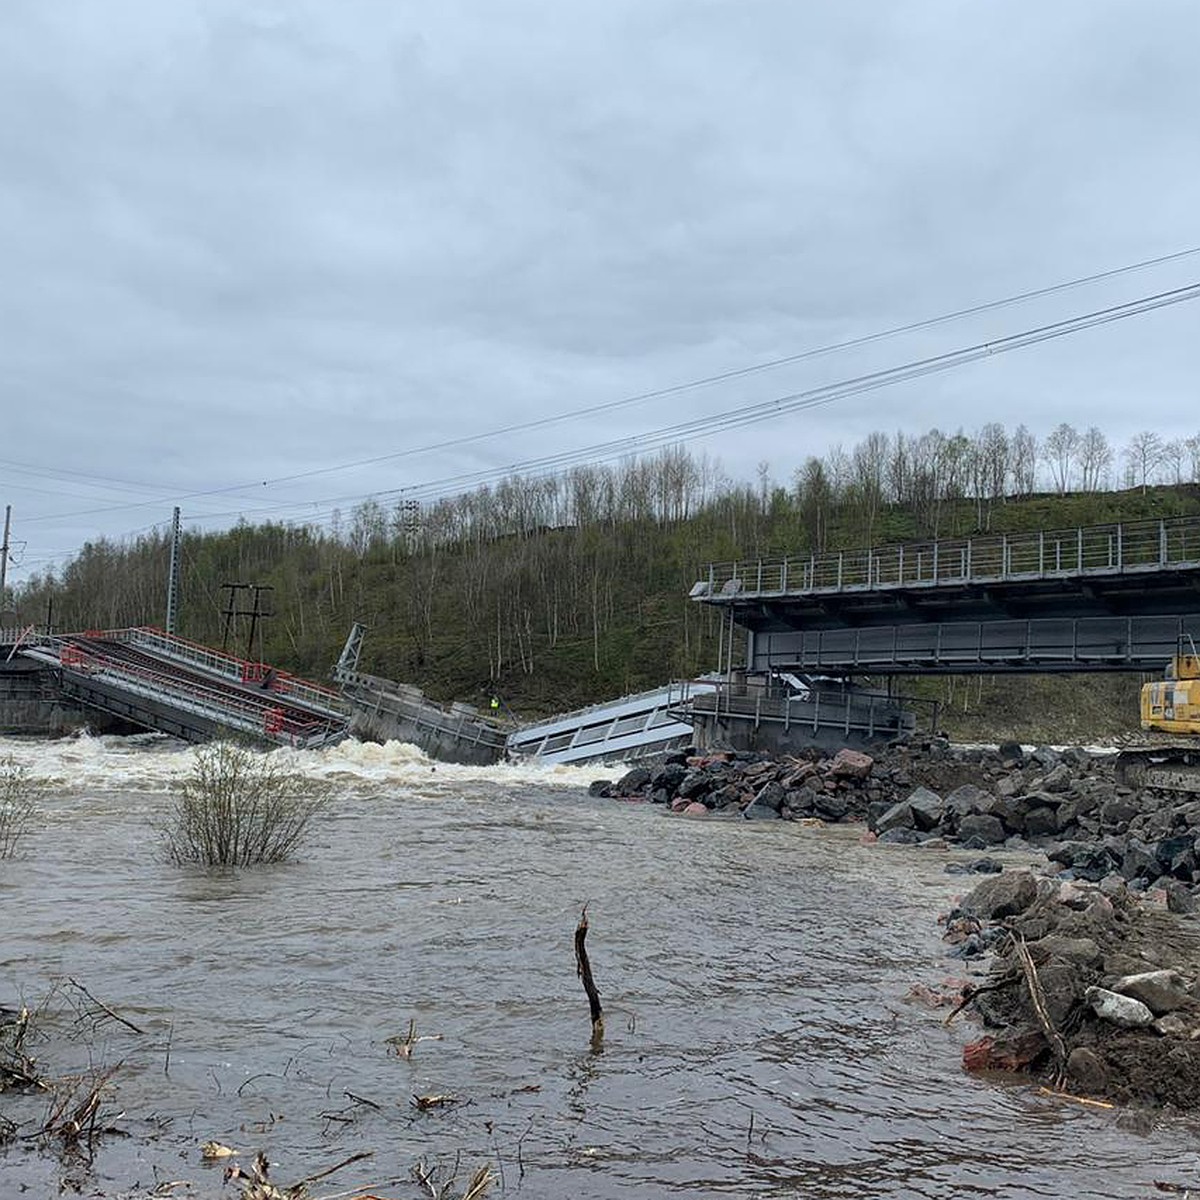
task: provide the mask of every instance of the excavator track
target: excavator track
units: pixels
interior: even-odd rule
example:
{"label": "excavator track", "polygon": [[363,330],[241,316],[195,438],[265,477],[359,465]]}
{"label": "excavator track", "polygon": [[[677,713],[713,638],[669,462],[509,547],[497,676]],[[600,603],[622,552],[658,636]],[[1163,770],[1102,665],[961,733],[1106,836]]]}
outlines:
{"label": "excavator track", "polygon": [[1167,791],[1200,794],[1200,747],[1195,739],[1175,738],[1165,735],[1156,736],[1150,735],[1145,743],[1120,749],[1115,762],[1115,777],[1118,784],[1135,789],[1152,788]]}

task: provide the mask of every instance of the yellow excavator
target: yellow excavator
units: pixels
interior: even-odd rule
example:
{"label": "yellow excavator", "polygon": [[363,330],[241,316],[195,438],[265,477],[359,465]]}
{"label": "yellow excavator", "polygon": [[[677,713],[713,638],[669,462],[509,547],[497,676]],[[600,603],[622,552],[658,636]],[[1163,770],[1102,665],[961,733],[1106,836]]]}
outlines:
{"label": "yellow excavator", "polygon": [[1179,651],[1168,663],[1164,679],[1143,684],[1140,695],[1141,729],[1161,735],[1140,746],[1121,749],[1116,762],[1116,778],[1119,783],[1132,787],[1152,787],[1166,790],[1200,793],[1200,658],[1193,643],[1188,645],[1188,652]]}

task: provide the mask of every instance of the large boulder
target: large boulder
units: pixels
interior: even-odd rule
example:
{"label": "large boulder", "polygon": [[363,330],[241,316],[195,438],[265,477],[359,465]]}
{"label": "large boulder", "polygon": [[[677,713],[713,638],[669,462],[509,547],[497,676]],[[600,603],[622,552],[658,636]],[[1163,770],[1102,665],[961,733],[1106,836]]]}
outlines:
{"label": "large boulder", "polygon": [[653,790],[662,789],[674,795],[687,774],[687,767],[678,763],[667,763],[651,777],[650,783]]}
{"label": "large boulder", "polygon": [[931,831],[937,829],[945,818],[947,805],[941,796],[926,787],[919,787],[908,797],[907,804],[912,813],[913,827],[923,831]]}
{"label": "large boulder", "polygon": [[1155,970],[1122,977],[1114,982],[1111,990],[1139,1000],[1157,1016],[1194,1004],[1187,982],[1176,970]]}
{"label": "large boulder", "polygon": [[837,778],[864,779],[870,774],[874,763],[872,757],[864,753],[846,748],[838,750],[829,764],[827,774],[832,777]]}
{"label": "large boulder", "polygon": [[1025,816],[1025,835],[1031,839],[1043,838],[1054,835],[1059,829],[1057,811],[1048,807],[1040,806],[1032,809]]}
{"label": "large boulder", "polygon": [[680,783],[676,791],[677,796],[689,799],[696,798],[712,788],[715,781],[709,773],[702,769],[690,769]]}
{"label": "large boulder", "polygon": [[1010,768],[1018,768],[1024,765],[1025,759],[1025,753],[1021,745],[1013,740],[1000,743],[997,752],[1001,765]]}
{"label": "large boulder", "polygon": [[1073,773],[1070,767],[1063,763],[1059,763],[1046,774],[1041,783],[1041,790],[1050,793],[1061,793],[1069,790],[1073,782]]}
{"label": "large boulder", "polygon": [[764,784],[755,797],[753,804],[771,808],[778,813],[785,802],[787,793],[784,787],[778,782],[771,780]]}
{"label": "large boulder", "polygon": [[992,876],[980,882],[961,902],[959,906],[962,911],[985,920],[995,920],[1024,912],[1037,898],[1038,891],[1036,882],[1028,871],[1011,871]]}
{"label": "large boulder", "polygon": [[907,801],[900,801],[893,805],[877,817],[873,827],[878,834],[882,835],[898,828],[912,829],[915,823],[911,807]]}
{"label": "large boulder", "polygon": [[973,814],[965,817],[959,822],[958,835],[961,844],[982,848],[1003,843],[1007,836],[1003,825],[999,819],[991,815]]}
{"label": "large boulder", "polygon": [[994,800],[993,796],[976,785],[967,783],[953,790],[945,799],[946,810],[959,818],[987,812]]}
{"label": "large boulder", "polygon": [[761,804],[756,800],[744,809],[742,815],[746,820],[776,820],[780,818],[779,811],[767,805]]}
{"label": "large boulder", "polygon": [[622,776],[615,786],[614,795],[625,796],[636,795],[646,788],[650,783],[652,774],[649,769],[642,767],[635,767]]}
{"label": "large boulder", "polygon": [[1106,1021],[1124,1028],[1140,1028],[1150,1025],[1154,1018],[1152,1011],[1143,1003],[1135,998],[1094,986],[1086,989],[1085,998],[1097,1016]]}

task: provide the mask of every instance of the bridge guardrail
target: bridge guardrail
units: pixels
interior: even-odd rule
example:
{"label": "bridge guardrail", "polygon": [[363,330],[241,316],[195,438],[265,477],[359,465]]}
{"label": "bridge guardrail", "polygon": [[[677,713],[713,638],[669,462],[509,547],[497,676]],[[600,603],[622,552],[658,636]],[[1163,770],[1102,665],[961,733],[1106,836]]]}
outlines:
{"label": "bridge guardrail", "polygon": [[128,629],[102,632],[96,636],[140,646],[155,653],[178,659],[238,683],[266,685],[264,689],[324,712],[344,715],[344,705],[339,693],[262,663],[243,659],[164,632],[154,627],[133,627]]}
{"label": "bridge guardrail", "polygon": [[57,643],[59,661],[64,670],[92,677],[109,679],[146,696],[204,714],[215,720],[282,744],[302,747],[322,742],[335,731],[328,721],[291,716],[266,696],[260,704],[248,697],[189,681],[185,689],[169,672],[121,661],[92,647],[82,646],[65,639],[54,639]]}
{"label": "bridge guardrail", "polygon": [[733,601],[743,596],[780,596],[973,583],[991,583],[1200,566],[1200,517],[1184,517],[1028,533],[989,535],[898,544],[815,555],[710,563],[707,574],[692,590],[693,599],[711,602]]}

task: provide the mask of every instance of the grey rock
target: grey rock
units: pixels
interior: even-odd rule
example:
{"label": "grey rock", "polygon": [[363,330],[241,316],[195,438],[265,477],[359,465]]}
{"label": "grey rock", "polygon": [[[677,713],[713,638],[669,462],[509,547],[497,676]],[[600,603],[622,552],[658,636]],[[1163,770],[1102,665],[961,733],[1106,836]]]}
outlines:
{"label": "grey rock", "polygon": [[1014,741],[1007,741],[999,744],[997,752],[1001,764],[1010,767],[1019,767],[1025,763],[1025,753],[1020,744]]}
{"label": "grey rock", "polygon": [[746,807],[742,814],[746,820],[778,820],[780,815],[777,810],[767,805],[763,805],[755,801]]}
{"label": "grey rock", "polygon": [[1194,838],[1189,834],[1165,838],[1155,845],[1155,854],[1164,871],[1181,880],[1190,880],[1197,863],[1194,850]]}
{"label": "grey rock", "polygon": [[1163,880],[1163,885],[1167,894],[1167,903],[1168,911],[1182,915],[1195,913],[1200,910],[1200,903],[1195,895],[1186,884],[1177,879]]}
{"label": "grey rock", "polygon": [[980,882],[959,904],[962,911],[985,920],[993,920],[1018,914],[1025,911],[1037,898],[1038,890],[1033,876],[1028,871],[1011,871],[995,875]]}
{"label": "grey rock", "polygon": [[1077,938],[1058,935],[1049,935],[1032,944],[1046,951],[1048,955],[1074,963],[1089,965],[1098,961],[1102,953],[1097,943],[1091,938],[1081,937]]}
{"label": "grey rock", "polygon": [[1003,843],[1007,835],[1003,825],[999,819],[993,816],[981,814],[974,814],[963,817],[958,826],[958,837],[962,843],[977,844],[978,848],[982,848]]}
{"label": "grey rock", "polygon": [[588,790],[589,797],[598,798],[605,798],[609,797],[613,794],[612,790],[613,786],[612,781],[603,779],[593,780],[589,785]]}
{"label": "grey rock", "polygon": [[1136,1028],[1149,1026],[1155,1017],[1150,1009],[1138,999],[1098,987],[1089,987],[1085,992],[1085,998],[1092,1009],[1101,1019],[1124,1028]]}
{"label": "grey rock", "polygon": [[901,844],[914,845],[920,843],[923,835],[911,827],[899,826],[894,826],[879,835],[877,840],[879,844]]}
{"label": "grey rock", "polygon": [[1031,759],[1045,770],[1050,771],[1060,763],[1060,754],[1047,746],[1038,746],[1031,753]]}
{"label": "grey rock", "polygon": [[1107,827],[1118,829],[1125,829],[1132,820],[1139,815],[1139,810],[1129,799],[1118,796],[1114,796],[1109,800],[1103,803],[1100,808],[1100,818],[1103,824]]}
{"label": "grey rock", "polygon": [[878,817],[874,829],[881,836],[897,828],[913,829],[914,819],[912,810],[907,801],[902,801],[895,804]]}
{"label": "grey rock", "polygon": [[623,796],[635,795],[648,786],[651,780],[651,773],[649,769],[642,767],[635,767],[622,776],[615,786],[615,794]]}
{"label": "grey rock", "polygon": [[914,827],[923,831],[931,831],[938,828],[944,819],[946,811],[946,802],[936,793],[924,787],[918,787],[908,798],[907,803],[911,811]]}
{"label": "grey rock", "polygon": [[843,793],[819,793],[816,797],[813,807],[818,816],[830,821],[839,821],[846,817],[851,805]]}
{"label": "grey rock", "polygon": [[1064,763],[1059,763],[1042,779],[1041,790],[1050,793],[1062,793],[1069,790],[1073,782],[1073,771]]}
{"label": "grey rock", "polygon": [[699,769],[689,770],[675,792],[678,797],[691,799],[696,798],[713,787],[715,781],[706,771]]}
{"label": "grey rock", "polygon": [[1106,1090],[1108,1083],[1108,1071],[1099,1055],[1091,1047],[1080,1046],[1072,1049],[1067,1060],[1067,1071],[1075,1086],[1084,1093],[1101,1094]]}
{"label": "grey rock", "polygon": [[1170,1013],[1154,1019],[1152,1026],[1156,1032],[1165,1037],[1183,1039],[1190,1039],[1194,1026],[1177,1013]]}
{"label": "grey rock", "polygon": [[1156,970],[1117,978],[1110,990],[1140,1001],[1157,1017],[1176,1010],[1192,1003],[1188,984],[1178,972],[1173,970]]}
{"label": "grey rock", "polygon": [[1080,747],[1068,747],[1060,752],[1061,761],[1077,771],[1087,770],[1092,764],[1092,755],[1086,750]]}
{"label": "grey rock", "polygon": [[665,765],[651,777],[650,784],[652,789],[663,789],[674,795],[676,790],[687,774],[686,766],[674,763]]}
{"label": "grey rock", "polygon": [[771,808],[778,813],[785,801],[787,793],[781,784],[773,780],[764,784],[756,796],[754,804]]}
{"label": "grey rock", "polygon": [[985,812],[995,798],[991,794],[972,784],[965,784],[953,790],[945,799],[945,808],[948,813],[952,813],[960,818]]}
{"label": "grey rock", "polygon": [[1125,849],[1120,868],[1122,876],[1128,881],[1139,879],[1156,880],[1163,872],[1153,848],[1131,837]]}
{"label": "grey rock", "polygon": [[1028,812],[1025,819],[1025,831],[1027,838],[1042,838],[1054,835],[1058,830],[1058,818],[1055,810],[1045,807],[1037,807]]}
{"label": "grey rock", "polygon": [[810,786],[806,784],[788,792],[786,803],[795,813],[807,815],[814,812],[819,798],[826,794],[817,792]]}
{"label": "grey rock", "polygon": [[1023,789],[1023,781],[1020,775],[1015,773],[1011,773],[1000,777],[995,786],[995,794],[1000,797],[1011,797],[1020,793]]}

